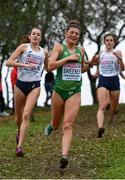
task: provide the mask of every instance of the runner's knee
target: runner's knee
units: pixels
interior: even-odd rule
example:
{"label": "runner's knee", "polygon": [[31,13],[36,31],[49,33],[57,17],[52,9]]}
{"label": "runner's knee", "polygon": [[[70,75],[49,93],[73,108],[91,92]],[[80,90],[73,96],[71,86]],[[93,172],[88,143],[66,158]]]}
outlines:
{"label": "runner's knee", "polygon": [[66,131],[72,129],[73,123],[70,121],[66,122],[64,122],[63,127],[63,131]]}

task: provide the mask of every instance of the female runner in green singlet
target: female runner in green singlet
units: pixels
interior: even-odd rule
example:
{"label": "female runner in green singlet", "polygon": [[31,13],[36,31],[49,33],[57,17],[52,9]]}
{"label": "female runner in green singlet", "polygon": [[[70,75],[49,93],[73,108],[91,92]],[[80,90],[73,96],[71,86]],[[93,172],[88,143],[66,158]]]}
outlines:
{"label": "female runner in green singlet", "polygon": [[71,143],[72,139],[72,130],[74,121],[75,121],[79,111],[81,103],[81,90],[82,80],[81,73],[88,70],[93,65],[97,64],[98,60],[96,57],[93,57],[92,61],[86,65],[84,65],[84,50],[80,48],[77,47],[80,35],[80,26],[79,22],[75,20],[71,20],[68,25],[67,30],[65,36],[65,40],[66,40],[64,44],[59,44],[59,43],[55,45],[51,54],[48,65],[49,70],[53,70],[57,69],[57,73],[55,83],[52,99],[51,104],[52,102],[51,109],[51,122],[45,129],[45,135],[50,135],[53,130],[57,129],[63,115],[63,123],[62,127],[63,131],[62,144],[62,154],[60,162],[60,168],[65,168],[68,164],[68,159],[67,157]]}

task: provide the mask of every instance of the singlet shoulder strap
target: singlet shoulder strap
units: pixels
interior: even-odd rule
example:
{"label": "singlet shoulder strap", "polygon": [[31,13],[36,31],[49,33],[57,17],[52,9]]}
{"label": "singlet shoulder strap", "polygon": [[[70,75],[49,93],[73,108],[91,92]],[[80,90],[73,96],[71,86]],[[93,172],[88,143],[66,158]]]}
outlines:
{"label": "singlet shoulder strap", "polygon": [[76,52],[79,52],[82,56],[81,48],[77,46],[76,48]]}
{"label": "singlet shoulder strap", "polygon": [[60,57],[62,55],[65,50],[67,50],[67,48],[66,44],[62,43],[64,44],[61,44],[63,49],[62,48],[62,52],[60,53]]}
{"label": "singlet shoulder strap", "polygon": [[80,56],[80,62],[84,61],[83,60],[83,58],[82,58],[84,54],[82,54],[82,49],[81,48],[77,46],[76,49],[76,54],[77,52]]}
{"label": "singlet shoulder strap", "polygon": [[63,48],[63,51],[68,49],[67,48],[67,47],[65,43],[62,44]]}
{"label": "singlet shoulder strap", "polygon": [[39,45],[39,49],[43,51],[45,50],[40,46]]}

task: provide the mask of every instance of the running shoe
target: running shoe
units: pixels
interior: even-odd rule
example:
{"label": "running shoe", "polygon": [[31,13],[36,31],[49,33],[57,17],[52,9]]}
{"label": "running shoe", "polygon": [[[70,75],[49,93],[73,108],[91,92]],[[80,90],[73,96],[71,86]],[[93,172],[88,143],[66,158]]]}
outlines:
{"label": "running shoe", "polygon": [[45,129],[44,134],[46,136],[48,136],[52,133],[53,129],[52,125],[50,124],[49,123]]}
{"label": "running shoe", "polygon": [[16,135],[16,143],[18,146],[19,140],[19,130]]}
{"label": "running shoe", "polygon": [[22,148],[20,147],[16,147],[16,155],[22,157],[24,156],[24,153]]}
{"label": "running shoe", "polygon": [[102,138],[103,135],[105,131],[105,128],[99,128],[98,131],[98,138]]}
{"label": "running shoe", "polygon": [[1,112],[0,111],[0,116],[5,117],[11,116],[9,115],[11,114],[5,111]]}
{"label": "running shoe", "polygon": [[66,156],[62,156],[61,160],[60,161],[60,168],[63,169],[67,167],[68,165],[68,158]]}

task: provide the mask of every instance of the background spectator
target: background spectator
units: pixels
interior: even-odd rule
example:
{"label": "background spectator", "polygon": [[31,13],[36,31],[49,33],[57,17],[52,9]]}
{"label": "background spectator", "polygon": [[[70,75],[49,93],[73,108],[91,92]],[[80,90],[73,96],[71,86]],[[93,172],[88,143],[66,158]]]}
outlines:
{"label": "background spectator", "polygon": [[54,73],[52,72],[47,72],[45,76],[45,84],[46,96],[46,100],[44,104],[45,106],[49,106],[48,102],[49,100],[49,98],[50,100],[52,95],[54,84]]}
{"label": "background spectator", "polygon": [[5,117],[9,116],[10,114],[5,111],[5,104],[3,95],[2,82],[1,78],[2,79],[0,74],[0,116]]}

